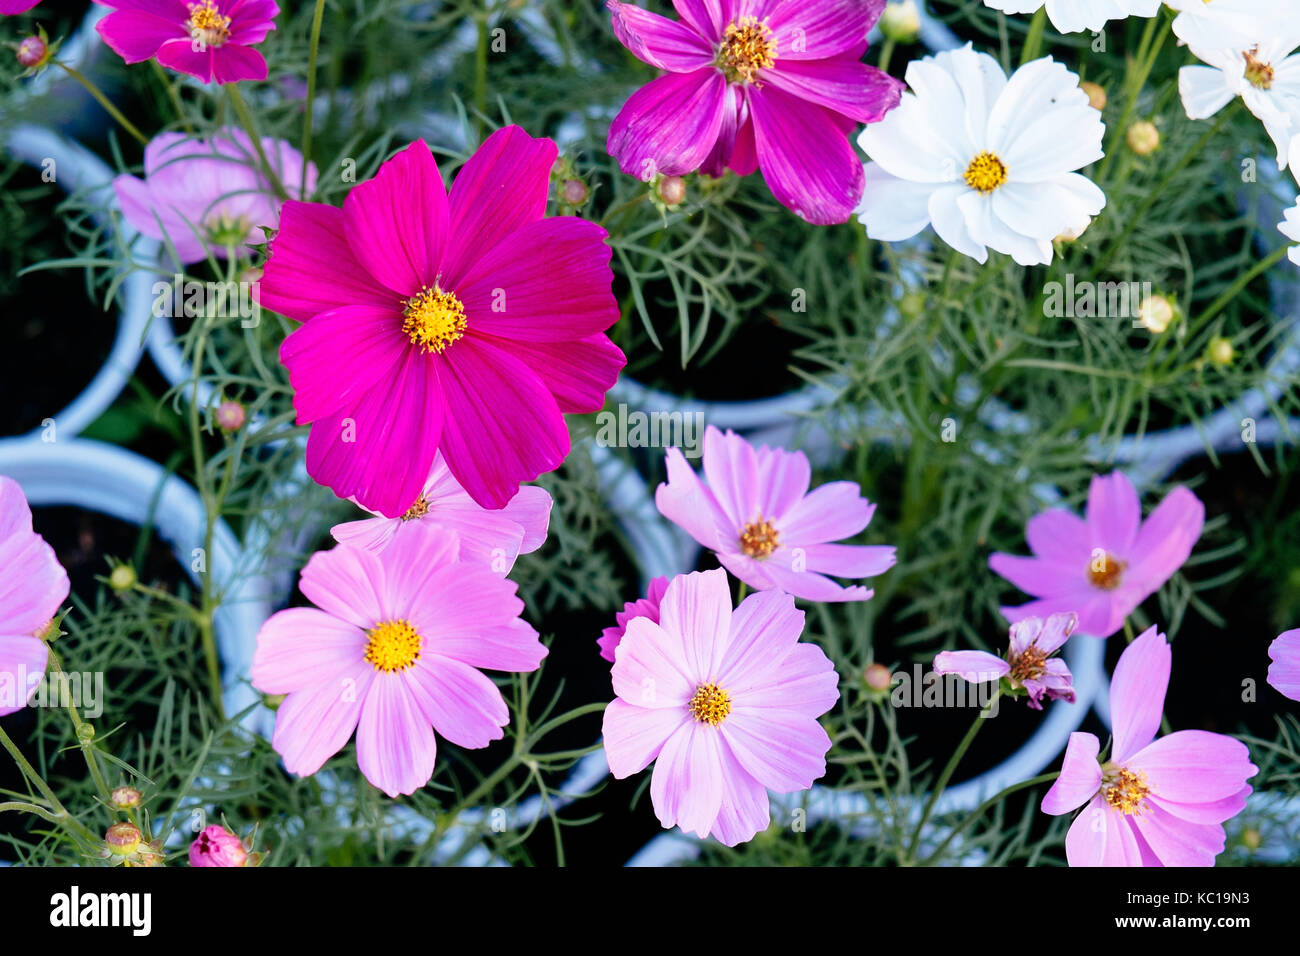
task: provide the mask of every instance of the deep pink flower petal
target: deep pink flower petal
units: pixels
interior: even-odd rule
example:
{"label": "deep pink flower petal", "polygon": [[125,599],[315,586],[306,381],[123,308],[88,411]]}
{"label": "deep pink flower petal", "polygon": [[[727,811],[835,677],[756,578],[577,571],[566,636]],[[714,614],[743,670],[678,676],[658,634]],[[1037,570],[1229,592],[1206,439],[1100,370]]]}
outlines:
{"label": "deep pink flower petal", "polygon": [[375,672],[364,660],[359,660],[352,672],[290,694],[277,709],[272,746],[282,757],[286,770],[301,777],[313,774],[346,744],[357,726],[362,706]]}
{"label": "deep pink flower petal", "polygon": [[747,176],[753,174],[758,168],[758,156],[754,123],[748,111],[736,135],[735,146],[730,158],[727,162],[728,167],[741,176]]}
{"label": "deep pink flower petal", "polygon": [[128,64],[140,62],[153,58],[164,44],[181,37],[188,46],[190,39],[183,27],[185,14],[178,20],[168,19],[153,12],[125,9],[120,9],[109,13],[96,23],[95,28],[106,44]]}
{"label": "deep pink flower petal", "polygon": [[697,170],[708,157],[718,138],[723,121],[726,81],[719,71],[710,67],[683,74],[674,73],[663,76],[640,88],[622,108],[611,125],[607,140],[607,152],[617,160],[622,171],[648,182],[658,175],[683,175]]}
{"label": "deep pink flower petal", "polygon": [[0,15],[12,15],[22,13],[35,7],[42,0],[0,0]]}
{"label": "deep pink flower petal", "polygon": [[333,550],[314,553],[302,570],[300,578],[300,591],[315,605],[332,616],[364,630],[383,620],[384,570],[377,556],[359,549],[335,548]]}
{"label": "deep pink flower petal", "polygon": [[278,5],[272,0],[238,0],[225,8],[225,13],[232,17],[230,42],[246,46],[261,42],[271,30],[275,29],[274,19],[280,12]]}
{"label": "deep pink flower petal", "polygon": [[722,115],[717,138],[713,148],[700,166],[700,171],[706,175],[717,178],[722,176],[736,150],[738,136],[742,127],[749,123],[749,115],[747,97],[742,86],[735,84],[729,84],[726,89],[722,107]]}
{"label": "deep pink flower petal", "polygon": [[436,760],[436,741],[432,728],[400,673],[376,674],[363,702],[357,733],[357,752],[358,766],[368,781],[391,797],[411,794],[428,782],[432,775]]}
{"label": "deep pink flower petal", "polygon": [[402,673],[408,692],[418,704],[425,719],[442,737],[459,746],[472,749],[481,748],[504,737],[504,727],[509,721],[509,711],[499,689],[489,678],[473,667],[455,660],[431,654]]}
{"label": "deep pink flower petal", "polygon": [[750,92],[750,104],[754,125],[759,168],[768,186],[779,201],[807,221],[816,224],[846,223],[861,200],[865,184],[862,162],[850,145],[845,134],[826,111],[771,86]]}
{"label": "deep pink flower petal", "polygon": [[452,474],[476,502],[487,508],[503,508],[517,493],[520,485],[560,466],[570,449],[568,429],[553,396],[541,381],[523,362],[504,350],[468,336],[453,345],[440,361],[441,388],[446,402],[446,417],[440,446]]}
{"label": "deep pink flower petal", "polygon": [[975,650],[939,652],[934,658],[933,669],[936,674],[956,674],[968,682],[979,683],[998,679],[1009,673],[1009,666],[1005,660],[991,653]]}
{"label": "deep pink flower petal", "polygon": [[1154,794],[1149,797],[1149,801],[1178,819],[1198,824],[1219,824],[1235,816],[1243,810],[1252,791],[1251,786],[1245,786],[1235,794],[1218,800],[1209,802],[1183,803],[1166,799]]}
{"label": "deep pink flower petal", "polygon": [[606,6],[611,11],[613,32],[618,40],[639,59],[660,69],[673,72],[686,72],[710,65],[716,56],[712,46],[696,31],[687,26],[618,0],[607,0]]}
{"label": "deep pink flower petal", "polygon": [[253,685],[264,694],[288,694],[327,682],[354,671],[358,662],[364,659],[367,638],[360,627],[317,608],[297,607],[280,611],[272,615],[259,630],[250,675]]}
{"label": "deep pink flower petal", "polygon": [[1300,700],[1300,629],[1293,629],[1282,633],[1270,644],[1269,653],[1271,663],[1266,680],[1278,691],[1291,699]]}
{"label": "deep pink flower petal", "polygon": [[1148,593],[1154,592],[1170,578],[1187,560],[1202,531],[1205,513],[1203,503],[1188,489],[1178,486],[1168,494],[1142,524],[1132,548],[1130,565],[1125,572],[1125,582]]}
{"label": "deep pink flower petal", "polygon": [[814,3],[803,0],[783,0],[770,9],[768,22],[777,42],[778,67],[788,60],[816,60],[843,56],[859,60],[866,45],[866,37],[870,29],[879,19],[885,5],[885,0],[820,0]]}
{"label": "deep pink flower petal", "polygon": [[805,714],[768,707],[757,710],[737,705],[719,727],[730,749],[742,766],[768,789],[780,793],[794,792],[810,788],[826,771],[825,756],[831,745],[830,738],[817,720]]}
{"label": "deep pink flower petal", "polygon": [[371,277],[405,298],[413,296],[426,287],[433,288],[448,236],[448,200],[438,167],[427,144],[420,138],[382,164],[376,176],[353,187],[344,201],[345,232],[353,255]]}
{"label": "deep pink flower petal", "polygon": [[213,75],[216,82],[220,84],[244,81],[264,81],[268,75],[268,66],[261,53],[250,47],[231,42],[213,51],[212,58]]}
{"label": "deep pink flower petal", "polygon": [[1171,650],[1165,636],[1152,626],[1129,645],[1122,653],[1113,673],[1110,691],[1110,709],[1113,733],[1112,761],[1124,765],[1137,753],[1151,743],[1160,726],[1171,667]]}
{"label": "deep pink flower petal", "polygon": [[[658,486],[655,497],[656,506],[662,515],[682,528],[704,547],[717,550],[723,546],[724,536],[729,539],[735,526],[724,513],[710,490],[706,488],[677,447],[670,447],[666,453],[667,482]],[[737,540],[726,540],[726,547],[736,547]],[[734,536],[738,541],[738,528]]]}
{"label": "deep pink flower petal", "polygon": [[702,838],[707,836],[720,810],[723,787],[719,750],[721,743],[717,729],[706,725],[692,722],[685,725],[668,738],[655,762],[650,789],[653,807],[662,825],[668,829],[675,825]]}
{"label": "deep pink flower petal", "polygon": [[635,706],[620,698],[616,698],[607,705],[603,719],[603,745],[611,774],[618,779],[623,779],[645,768],[650,762],[658,757],[665,742],[690,719],[685,708],[648,708]]}
{"label": "deep pink flower petal", "polygon": [[157,61],[163,66],[195,77],[204,83],[211,83],[214,77],[214,61],[216,50],[210,47],[196,50],[190,37],[186,35],[182,38],[169,40],[156,50]]}
{"label": "deep pink flower petal", "polygon": [[[294,389],[293,403],[299,424],[309,424],[341,409],[350,409],[364,400],[365,395],[383,379],[389,378],[407,359],[412,347],[409,338],[401,329],[401,317],[391,306],[351,305],[320,313],[287,336],[281,346],[280,355]],[[340,366],[346,366],[347,374],[340,375]]]}
{"label": "deep pink flower petal", "polygon": [[470,336],[485,335],[523,342],[556,342],[584,338],[604,331],[619,319],[619,307],[611,291],[610,248],[606,244],[607,232],[595,223],[573,217],[555,217],[524,224],[475,263],[458,282],[454,291],[465,307]]}
{"label": "deep pink flower petal", "polygon": [[719,749],[720,769],[723,785],[721,804],[710,835],[726,846],[733,846],[751,839],[770,825],[770,799],[766,788],[749,774],[735,757],[724,739]]}
{"label": "deep pink flower petal", "polygon": [[535,342],[488,340],[499,347],[507,348],[536,374],[551,392],[561,411],[566,414],[586,414],[598,411],[603,407],[606,394],[615,383],[627,360],[623,352],[603,332],[583,338],[559,342]]}
{"label": "deep pink flower petal", "polygon": [[715,42],[721,38],[726,26],[732,21],[731,10],[736,0],[673,0],[673,5],[679,17],[705,39]]}
{"label": "deep pink flower petal", "polygon": [[875,123],[899,104],[905,84],[876,68],[854,60],[840,59],[778,61],[775,67],[759,71],[763,82],[800,100],[819,105],[861,123]]}
{"label": "deep pink flower petal", "polygon": [[543,488],[535,486],[523,486],[502,511],[505,515],[519,524],[523,530],[523,538],[519,552],[525,554],[535,552],[546,541],[553,502],[551,495]]}
{"label": "deep pink flower petal", "polygon": [[842,540],[860,533],[869,523],[876,507],[862,497],[860,485],[849,480],[828,483],[815,488],[785,514],[782,523],[781,544],[806,548],[811,545]]}
{"label": "deep pink flower petal", "polygon": [[1044,813],[1056,816],[1068,813],[1093,798],[1099,791],[1102,780],[1102,772],[1098,759],[1101,743],[1094,734],[1082,732],[1072,732],[1069,738],[1060,774],[1043,798],[1041,808]]}
{"label": "deep pink flower petal", "polygon": [[615,694],[632,705],[645,708],[662,708],[683,711],[695,692],[699,679],[692,674],[681,639],[668,633],[658,624],[642,616],[629,621],[624,635],[616,650],[616,659],[610,673]]}
{"label": "deep pink flower petal", "polygon": [[1102,550],[1123,558],[1132,552],[1141,519],[1141,507],[1137,493],[1130,481],[1122,472],[1117,471],[1107,476],[1095,475],[1092,479],[1089,492],[1086,515],[1090,533],[1090,548]]}
{"label": "deep pink flower petal", "polygon": [[646,617],[657,624],[659,620],[659,606],[669,582],[667,577],[660,576],[653,579],[648,587],[646,596],[635,601],[625,603],[623,610],[616,614],[615,625],[604,629],[597,641],[601,657],[612,664],[616,659],[616,650],[624,635],[628,622],[637,617]]}
{"label": "deep pink flower petal", "polygon": [[1215,824],[1196,824],[1178,818],[1155,806],[1147,812],[1136,814],[1129,818],[1163,866],[1213,866],[1215,858],[1226,847],[1223,826]]}
{"label": "deep pink flower petal", "polygon": [[1247,780],[1258,771],[1249,759],[1249,751],[1244,743],[1226,735],[1196,730],[1184,730],[1169,734],[1149,744],[1131,756],[1123,758],[1127,765],[1144,773],[1153,793],[1161,798],[1180,803],[1212,803],[1239,793]]}
{"label": "deep pink flower petal", "polygon": [[0,687],[5,688],[0,694],[0,717],[14,713],[26,706],[27,701],[37,687],[28,680],[34,675],[44,674],[47,665],[49,648],[43,640],[29,634],[0,634]]}
{"label": "deep pink flower petal", "polygon": [[270,254],[258,287],[258,300],[262,306],[294,319],[305,321],[320,313],[344,306],[365,305],[390,308],[400,316],[401,299],[369,276],[352,254],[344,233],[344,210],[324,204],[290,201],[281,206],[279,231],[270,244]]}
{"label": "deep pink flower petal", "polygon": [[496,131],[485,140],[456,175],[449,198],[451,240],[440,266],[446,286],[457,289],[465,272],[506,238],[523,226],[542,218],[545,213],[550,173],[559,150],[551,139],[532,138],[519,126],[507,126]]}

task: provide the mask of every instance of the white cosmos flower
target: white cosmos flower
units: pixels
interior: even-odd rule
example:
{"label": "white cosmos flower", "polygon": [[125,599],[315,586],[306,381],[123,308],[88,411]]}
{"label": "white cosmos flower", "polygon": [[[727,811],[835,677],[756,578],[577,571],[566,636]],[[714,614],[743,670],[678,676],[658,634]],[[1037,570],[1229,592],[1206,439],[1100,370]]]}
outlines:
{"label": "white cosmos flower", "polygon": [[1157,13],[1162,0],[984,0],[986,6],[1010,14],[1025,14],[1034,13],[1045,5],[1048,17],[1056,29],[1062,33],[1101,30],[1108,21],[1124,19],[1130,16],[1151,17]]}
{"label": "white cosmos flower", "polygon": [[1300,28],[1294,24],[1276,31],[1272,37],[1255,43],[1244,49],[1235,47],[1207,49],[1191,46],[1192,52],[1207,65],[1182,67],[1179,73],[1179,88],[1183,104],[1189,118],[1196,120],[1205,119],[1217,113],[1235,97],[1240,96],[1248,108],[1264,125],[1276,148],[1279,169],[1287,164],[1290,140],[1300,129],[1300,55],[1292,55],[1300,43]]}
{"label": "white cosmos flower", "polygon": [[[1300,200],[1297,205],[1284,211],[1284,222],[1278,226],[1280,232],[1294,242],[1300,242]],[[1300,183],[1300,135],[1296,135],[1291,141],[1289,148],[1290,170]],[[1300,266],[1300,246],[1294,246],[1288,251],[1288,256],[1293,263]]]}
{"label": "white cosmos flower", "polygon": [[1053,237],[1083,230],[1105,204],[1104,194],[1093,182],[1073,172],[1101,158],[1104,123],[1079,86],[1078,77],[1048,57],[1027,63],[1007,78],[995,58],[967,46],[912,62],[906,72],[907,91],[898,107],[862,133],[857,142],[873,161],[866,165],[866,189],[857,213],[872,238],[892,242],[912,237],[930,223],[947,244],[982,263],[987,260],[987,248],[1007,254],[1023,265],[1050,263]]}
{"label": "white cosmos flower", "polygon": [[1300,13],[1296,0],[1165,0],[1170,7],[1179,12],[1172,25],[1175,35],[1189,46],[1210,49],[1229,47],[1247,48],[1279,32]]}

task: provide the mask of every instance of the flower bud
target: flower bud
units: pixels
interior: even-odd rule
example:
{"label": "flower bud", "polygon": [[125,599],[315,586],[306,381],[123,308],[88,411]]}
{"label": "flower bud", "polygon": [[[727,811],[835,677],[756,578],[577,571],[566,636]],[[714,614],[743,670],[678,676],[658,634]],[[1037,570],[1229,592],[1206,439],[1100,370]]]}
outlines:
{"label": "flower bud", "polygon": [[1178,309],[1170,299],[1162,295],[1153,295],[1145,298],[1139,306],[1137,320],[1141,325],[1154,334],[1162,334],[1178,319],[1179,315]]}
{"label": "flower bud", "polygon": [[120,564],[113,568],[109,577],[109,584],[115,591],[122,592],[130,590],[137,583],[137,575],[130,564]]}
{"label": "flower bud", "polygon": [[580,206],[586,201],[588,194],[587,186],[580,180],[576,179],[568,179],[563,184],[561,191],[561,198],[567,205]]}
{"label": "flower bud", "polygon": [[1089,81],[1084,81],[1079,84],[1079,88],[1088,95],[1089,105],[1100,112],[1104,109],[1107,103],[1107,95],[1105,89],[1097,83]]}
{"label": "flower bud", "polygon": [[889,690],[892,682],[892,674],[887,667],[879,663],[873,663],[865,669],[863,679],[868,688],[874,691],[881,692]]}
{"label": "flower bud", "polygon": [[1208,359],[1214,364],[1223,367],[1231,366],[1235,358],[1235,350],[1231,341],[1224,337],[1216,336],[1209,341],[1207,348]]}
{"label": "flower bud", "polygon": [[123,786],[114,789],[110,795],[110,800],[115,808],[124,810],[138,806],[142,798],[141,792],[128,786]]}
{"label": "flower bud", "polygon": [[1056,242],[1073,242],[1078,240],[1090,226],[1092,221],[1091,216],[1083,224],[1075,228],[1068,228],[1060,234],[1053,240]]}
{"label": "flower bud", "polygon": [[1259,849],[1262,843],[1262,835],[1258,829],[1247,827],[1241,834],[1242,841],[1246,848],[1253,852]]}
{"label": "flower bud", "polygon": [[197,867],[242,867],[248,864],[248,853],[241,840],[235,835],[220,825],[214,824],[206,827],[192,843],[189,849],[190,865]]}
{"label": "flower bud", "polygon": [[18,63],[22,66],[29,69],[35,69],[44,65],[50,53],[47,42],[42,36],[32,35],[25,38],[17,45],[16,56]]}
{"label": "flower bud", "polygon": [[1138,156],[1147,156],[1152,154],[1160,148],[1161,138],[1155,125],[1147,121],[1138,121],[1130,126],[1126,135],[1128,145]]}
{"label": "flower bud", "polygon": [[674,207],[681,204],[686,199],[686,187],[685,180],[680,176],[666,176],[660,180],[657,186],[657,196],[667,207]]}
{"label": "flower bud", "polygon": [[901,0],[901,2],[892,2],[887,4],[881,16],[879,23],[882,34],[888,39],[897,43],[912,43],[919,34],[921,26],[919,11],[914,0]]}
{"label": "flower bud", "polygon": [[220,403],[216,410],[215,418],[218,425],[222,430],[229,432],[238,431],[245,423],[245,409],[239,402],[232,400],[225,400]]}
{"label": "flower bud", "polygon": [[106,832],[105,841],[112,854],[118,856],[128,856],[136,852],[140,845],[142,837],[141,833],[135,825],[127,822],[112,825]]}

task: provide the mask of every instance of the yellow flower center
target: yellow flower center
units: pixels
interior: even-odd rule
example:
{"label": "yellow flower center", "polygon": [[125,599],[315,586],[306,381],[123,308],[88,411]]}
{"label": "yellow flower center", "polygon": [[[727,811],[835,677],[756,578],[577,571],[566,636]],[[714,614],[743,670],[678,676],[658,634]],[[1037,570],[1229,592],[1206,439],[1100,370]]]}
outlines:
{"label": "yellow flower center", "polygon": [[231,18],[221,14],[214,0],[201,0],[195,3],[189,3],[187,7],[190,13],[190,17],[186,24],[192,39],[202,46],[217,48],[221,46],[229,39]]}
{"label": "yellow flower center", "polygon": [[1017,683],[1022,683],[1028,679],[1036,679],[1042,677],[1046,671],[1046,655],[1035,646],[1030,646],[1017,657],[1012,664],[1010,674],[1011,679]]}
{"label": "yellow flower center", "polygon": [[1141,814],[1146,808],[1145,799],[1152,793],[1144,773],[1120,767],[1104,770],[1102,791],[1103,797],[1110,808],[1126,815]]}
{"label": "yellow flower center", "polygon": [[420,635],[410,623],[404,620],[392,620],[378,623],[366,632],[368,639],[364,657],[377,671],[386,672],[401,671],[411,666],[420,658],[422,639]]}
{"label": "yellow flower center", "polygon": [[1245,78],[1258,89],[1267,90],[1272,88],[1275,77],[1274,67],[1269,63],[1257,59],[1258,45],[1248,51],[1242,51],[1245,59]]}
{"label": "yellow flower center", "polygon": [[403,311],[404,319],[402,329],[409,337],[412,343],[426,352],[441,352],[463,337],[467,323],[463,303],[452,293],[443,291],[435,284],[434,288],[423,287],[419,294],[406,301]]}
{"label": "yellow flower center", "polygon": [[770,522],[761,518],[744,526],[740,538],[741,551],[747,556],[759,559],[766,558],[777,548],[779,541],[777,531]]}
{"label": "yellow flower center", "polygon": [[696,721],[714,726],[718,725],[727,717],[731,710],[731,703],[729,695],[714,683],[710,682],[698,687],[688,705],[691,714]]}
{"label": "yellow flower center", "polygon": [[1103,590],[1113,590],[1121,585],[1123,573],[1128,564],[1119,560],[1109,553],[1105,553],[1099,560],[1094,559],[1089,565],[1089,580],[1096,587]]}
{"label": "yellow flower center", "polygon": [[775,37],[765,20],[760,23],[755,16],[741,16],[727,27],[721,43],[716,64],[730,83],[755,83],[759,69],[770,68],[774,65],[777,53],[777,45]]}
{"label": "yellow flower center", "polygon": [[969,187],[983,194],[989,194],[1007,182],[1007,168],[1000,158],[987,151],[981,151],[971,162],[964,174],[964,179]]}
{"label": "yellow flower center", "polygon": [[429,507],[429,502],[422,494],[411,507],[402,515],[400,520],[404,522],[422,518],[428,513]]}

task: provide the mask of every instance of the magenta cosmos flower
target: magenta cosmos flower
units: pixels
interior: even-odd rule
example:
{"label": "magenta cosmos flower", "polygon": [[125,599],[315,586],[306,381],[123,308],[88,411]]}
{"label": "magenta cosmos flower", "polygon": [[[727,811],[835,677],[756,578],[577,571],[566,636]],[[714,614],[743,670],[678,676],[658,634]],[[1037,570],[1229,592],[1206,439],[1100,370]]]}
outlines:
{"label": "magenta cosmos flower", "polygon": [[1064,509],[1051,509],[1029,520],[1026,536],[1033,558],[997,553],[990,556],[991,569],[1037,599],[1017,607],[1003,607],[1001,612],[1014,622],[1026,617],[1073,611],[1078,612],[1080,633],[1105,638],[1119,630],[1130,613],[1167,581],[1187,559],[1204,526],[1204,505],[1192,492],[1181,486],[1172,490],[1144,522],[1141,517],[1141,505],[1136,491],[1125,475],[1117,471],[1108,476],[1093,476],[1084,519]]}
{"label": "magenta cosmos flower", "polygon": [[616,625],[603,629],[601,637],[597,639],[601,657],[610,662],[614,662],[616,649],[625,634],[628,622],[637,617],[645,617],[655,623],[659,623],[659,610],[661,601],[669,583],[666,577],[660,576],[651,580],[646,596],[635,601],[626,603],[622,611],[616,614]]}
{"label": "magenta cosmos flower", "polygon": [[396,537],[381,554],[344,545],[314,555],[302,571],[300,589],[317,607],[288,609],[275,613],[260,629],[251,674],[253,685],[265,694],[288,695],[277,711],[272,743],[290,773],[312,775],[357,732],[357,762],[366,779],[390,796],[412,793],[431,779],[436,752],[434,731],[460,747],[480,748],[501,737],[510,716],[501,692],[478,668],[520,672],[535,670],[547,653],[535,630],[519,617],[523,607],[514,583],[492,572],[488,566],[458,561],[459,542],[455,533],[422,526]]}
{"label": "magenta cosmos flower", "polygon": [[203,829],[195,840],[191,843],[188,854],[190,865],[197,867],[246,867],[250,861],[249,854],[241,839],[220,825],[213,824]]}
{"label": "magenta cosmos flower", "polygon": [[453,477],[439,452],[424,489],[412,507],[399,518],[374,517],[335,525],[330,531],[336,541],[378,552],[383,550],[396,535],[423,525],[456,532],[460,539],[460,560],[486,563],[497,573],[508,574],[519,554],[530,553],[538,549],[546,539],[552,502],[551,496],[541,487],[523,486],[504,508],[498,511],[483,509],[469,496]]}
{"label": "magenta cosmos flower", "polygon": [[740,580],[757,589],[777,588],[804,599],[833,602],[868,600],[874,592],[862,586],[842,587],[824,575],[858,578],[881,574],[896,562],[893,546],[860,546],[831,543],[858,534],[868,525],[876,507],[861,496],[858,484],[845,481],[827,483],[809,493],[810,465],[804,453],[765,446],[757,449],[730,430],[724,435],[711,425],[705,431],[703,461],[706,484],[693,471],[678,448],[667,451],[668,482],[657,487],[656,504],[663,515],[686,530],[700,544],[716,552],[719,562]]}
{"label": "magenta cosmos flower", "polygon": [[[266,240],[261,227],[278,228],[280,203],[260,166],[252,141],[242,130],[226,127],[208,141],[175,133],[162,133],[151,140],[144,151],[144,179],[122,174],[112,183],[124,216],[133,227],[146,236],[171,242],[181,263],[203,261],[209,252],[224,259],[227,247]],[[263,138],[262,148],[283,184],[294,194],[301,195],[303,157],[286,140]],[[315,191],[317,168],[309,162],[306,180],[307,192]]]}
{"label": "magenta cosmos flower", "polygon": [[313,424],[306,448],[307,469],[315,480],[387,517],[400,517],[417,501],[440,449],[453,476],[473,499],[486,508],[503,508],[522,484],[559,466],[570,449],[563,413],[596,412],[626,359],[602,332],[618,319],[604,229],[572,216],[543,218],[556,145],[509,126],[489,137],[459,172],[448,197],[428,145],[418,140],[383,165],[375,178],[352,189],[342,207],[286,202],[259,288],[261,304],[305,323],[287,338],[280,352],[292,383],[299,424]]}
{"label": "magenta cosmos flower", "polygon": [[864,169],[847,136],[859,124],[876,122],[899,103],[903,84],[860,61],[867,47],[867,34],[882,12],[886,0],[673,0],[680,21],[669,20],[618,0],[609,0],[615,36],[639,59],[668,73],[635,92],[613,122],[606,147],[624,172],[649,180],[658,174],[679,175],[698,170],[719,177],[727,167],[744,176],[758,170],[777,199],[807,221],[820,224],[847,222],[864,192]]}
{"label": "magenta cosmos flower", "polygon": [[42,638],[69,592],[69,580],[50,546],[33,530],[31,512],[20,486],[11,478],[0,476],[0,565],[5,571],[0,587],[0,716],[13,713],[24,707],[39,678],[44,674],[48,657],[48,647]]}
{"label": "magenta cosmos flower", "polygon": [[1100,742],[1094,734],[1077,732],[1070,735],[1061,773],[1042,801],[1043,812],[1058,816],[1088,804],[1071,825],[1066,838],[1067,859],[1071,866],[1211,866],[1226,844],[1222,823],[1242,810],[1252,789],[1245,782],[1257,772],[1244,743],[1224,735],[1196,730],[1180,731],[1155,739],[1162,718],[1171,665],[1171,649],[1164,636],[1153,625],[1125,649],[1117,663],[1111,683],[1110,704],[1113,738],[1108,760],[1099,761]]}
{"label": "magenta cosmos flower", "polygon": [[1300,629],[1294,629],[1282,633],[1270,644],[1269,651],[1271,665],[1268,672],[1268,682],[1283,695],[1295,700],[1300,700]]}
{"label": "magenta cosmos flower", "polygon": [[838,700],[838,675],[819,646],[799,642],[805,618],[787,593],[767,592],[751,595],[733,612],[726,573],[718,569],[678,576],[668,586],[661,603],[658,625],[645,616],[630,619],[611,672],[616,699],[606,707],[603,725],[605,753],[612,775],[623,779],[655,762],[650,789],[653,806],[662,825],[713,837],[730,847],[750,839],[771,820],[767,790],[785,793],[804,790],[825,773],[825,755],[832,743],[817,719]]}
{"label": "magenta cosmos flower", "polygon": [[1005,678],[1014,692],[1022,690],[1028,695],[1028,707],[1041,711],[1043,698],[1073,702],[1076,697],[1072,682],[1072,675],[1065,661],[1054,656],[1077,626],[1077,616],[1072,613],[1051,615],[1046,621],[1036,618],[1025,618],[1010,627],[1009,648],[1005,659],[984,651],[945,651],[936,655],[932,669],[939,674],[956,673],[965,680],[976,683]]}
{"label": "magenta cosmos flower", "polygon": [[131,64],[155,58],[163,66],[195,77],[203,82],[229,83],[246,80],[265,80],[268,74],[266,60],[251,46],[261,42],[275,26],[273,21],[280,11],[273,0],[95,0],[114,10],[95,25],[107,45]]}

